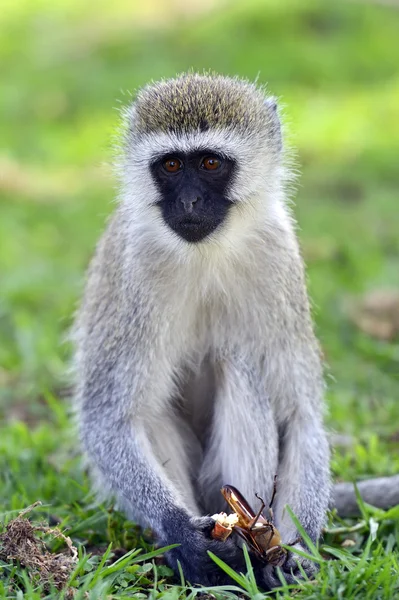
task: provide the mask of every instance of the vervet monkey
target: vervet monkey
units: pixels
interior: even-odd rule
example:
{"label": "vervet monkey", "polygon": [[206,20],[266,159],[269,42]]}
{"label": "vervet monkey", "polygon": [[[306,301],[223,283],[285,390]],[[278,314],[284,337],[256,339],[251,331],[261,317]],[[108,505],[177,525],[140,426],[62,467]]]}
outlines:
{"label": "vervet monkey", "polygon": [[[298,247],[293,218],[287,206],[286,187],[291,174],[285,160],[276,103],[260,87],[238,79],[211,75],[187,74],[143,88],[126,114],[122,156],[119,162],[120,187],[119,204],[97,248],[90,267],[85,295],[76,323],[78,401],[77,406],[81,438],[99,488],[114,494],[130,519],[153,529],[161,545],[181,544],[166,555],[173,569],[180,562],[187,581],[207,585],[225,583],[226,576],[207,555],[210,550],[236,569],[245,570],[242,551],[230,538],[226,543],[210,539],[214,522],[208,515],[226,509],[220,491],[223,484],[234,484],[251,503],[257,493],[267,500],[272,494],[274,476],[277,472],[275,522],[285,543],[292,543],[299,535],[284,506],[289,504],[312,539],[318,540],[330,497],[329,450],[323,423],[323,385],[320,353],[312,328],[302,259]],[[257,581],[267,589],[281,584],[273,566],[256,565]],[[300,572],[291,554],[282,570],[290,583]],[[313,564],[300,558],[306,573],[312,573]]]}

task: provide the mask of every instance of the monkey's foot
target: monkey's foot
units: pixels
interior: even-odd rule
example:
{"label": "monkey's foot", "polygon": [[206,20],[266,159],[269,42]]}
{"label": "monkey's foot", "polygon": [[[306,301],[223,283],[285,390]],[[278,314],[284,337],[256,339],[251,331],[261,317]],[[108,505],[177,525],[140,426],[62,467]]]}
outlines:
{"label": "monkey's foot", "polygon": [[[302,569],[308,578],[312,578],[316,575],[318,568],[316,564],[308,559],[290,552],[284,564],[280,567],[281,573],[288,584],[294,584],[299,583],[303,580]],[[278,575],[276,568],[269,564],[259,569],[255,569],[256,577],[260,586],[267,590],[271,590],[277,587],[281,586],[281,581]],[[303,551],[307,551],[301,544],[297,544],[293,547]]]}

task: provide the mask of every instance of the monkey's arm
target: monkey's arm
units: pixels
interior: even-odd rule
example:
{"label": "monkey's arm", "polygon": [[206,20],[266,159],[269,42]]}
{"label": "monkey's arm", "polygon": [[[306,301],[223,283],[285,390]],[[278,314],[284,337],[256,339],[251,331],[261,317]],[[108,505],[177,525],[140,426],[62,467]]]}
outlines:
{"label": "monkey's arm", "polygon": [[[78,395],[77,402],[77,413],[83,445],[98,478],[98,487],[111,491],[132,519],[151,527],[162,545],[181,544],[167,555],[170,563],[175,569],[179,560],[187,579],[191,583],[214,584],[224,581],[223,573],[207,555],[209,549],[236,568],[235,558],[242,559],[233,542],[226,544],[212,540],[208,534],[214,525],[213,519],[194,517],[187,507],[192,497],[189,475],[185,476],[184,463],[176,465],[176,471],[181,472],[181,481],[171,481],[154,450],[154,439],[148,432],[158,431],[161,436],[165,423],[162,419],[173,411],[168,403],[174,391],[174,364],[163,347],[158,347],[155,336],[163,324],[151,314],[151,298],[141,298],[138,292],[133,296],[135,304],[118,291],[120,287],[119,276],[109,268],[108,273],[113,273],[111,282],[93,268],[85,300],[78,323],[77,338],[78,345],[77,362]],[[179,446],[179,430],[171,431],[172,444],[178,446],[173,457],[178,457],[184,451]]]}
{"label": "monkey's arm", "polygon": [[[280,376],[276,378],[280,389],[276,392],[277,412],[279,417],[280,453],[278,472],[276,506],[275,510],[276,522],[285,543],[292,543],[298,537],[298,533],[285,507],[289,505],[314,543],[319,537],[325,521],[330,495],[329,446],[327,436],[323,426],[322,409],[324,385],[322,381],[321,368],[318,349],[310,332],[307,341],[296,343],[292,339],[285,356],[279,366]],[[291,556],[284,567],[287,579],[291,578],[291,569],[297,577],[300,572],[295,568],[299,556]],[[305,560],[299,558],[309,575],[312,571],[312,564]]]}
{"label": "monkey's arm", "polygon": [[[269,396],[278,433],[278,453],[277,476],[277,493],[273,507],[275,523],[285,544],[296,542],[300,536],[286,509],[289,505],[312,540],[318,540],[325,521],[330,495],[329,446],[323,423],[323,398],[324,388],[320,356],[307,314],[302,312],[300,324],[286,316],[286,327],[275,333],[275,337],[270,339],[265,362],[265,394]],[[291,552],[282,568],[287,583],[295,583],[301,574],[297,561],[310,577],[317,569],[314,563]],[[275,567],[269,564],[256,569],[260,586],[270,589],[281,585]],[[258,408],[259,414],[257,421],[264,422],[263,412],[268,403],[263,400]],[[273,465],[263,463],[265,471],[273,470]],[[270,443],[266,434],[264,444]]]}
{"label": "monkey's arm", "polygon": [[[145,420],[134,414],[133,400],[145,395],[144,408],[149,413],[153,404],[161,399],[153,396],[153,382],[149,365],[138,364],[143,358],[130,361],[120,355],[115,362],[107,357],[107,348],[103,347],[101,352],[86,358],[87,372],[82,391],[81,406],[81,433],[85,448],[97,471],[101,474],[100,482],[110,488],[128,514],[143,525],[149,525],[155,533],[161,545],[180,544],[177,548],[168,553],[169,562],[176,570],[178,560],[188,581],[208,585],[230,582],[206,553],[209,549],[235,568],[243,568],[239,551],[233,543],[226,544],[212,540],[209,534],[215,523],[211,518],[194,517],[187,511],[184,495],[169,479],[154,455],[151,443],[146,433]],[[191,489],[188,489],[186,498],[190,498]],[[157,426],[162,430],[162,419]],[[178,444],[178,431],[174,437]],[[150,413],[145,418],[150,419]]]}
{"label": "monkey's arm", "polygon": [[[296,540],[298,533],[288,514],[284,510],[286,504],[290,505],[313,540],[319,537],[324,522],[329,496],[329,452],[320,412],[314,408],[313,401],[307,406],[303,397],[299,400],[295,391],[304,387],[303,376],[298,383],[298,367],[290,369],[281,352],[269,352],[265,360],[255,360],[252,353],[244,353],[241,349],[222,360],[219,393],[216,403],[212,441],[202,475],[204,481],[218,480],[215,473],[221,472],[223,480],[232,484],[254,503],[254,496],[256,491],[266,500],[271,498],[274,475],[278,473],[276,501],[273,506],[276,525],[280,532],[284,543],[290,543]],[[281,585],[274,567],[262,564],[254,564],[260,585],[269,589]],[[318,373],[306,371],[306,385],[316,393],[321,401],[322,388],[321,377],[315,382]],[[286,565],[287,578],[291,577],[290,570],[297,565],[289,557]],[[304,568],[310,575],[313,571],[312,564],[304,563]],[[284,376],[279,372],[282,364],[287,371]],[[283,394],[292,394],[289,400]],[[224,449],[223,453],[218,452],[220,448]]]}
{"label": "monkey's arm", "polygon": [[286,424],[282,426],[280,442],[281,453],[278,471],[278,487],[276,503],[276,516],[279,528],[285,542],[290,544],[297,536],[296,528],[284,507],[289,504],[308,534],[314,543],[319,538],[325,519],[330,496],[329,453],[328,441],[322,423],[320,415],[316,412],[311,413],[299,408]]}

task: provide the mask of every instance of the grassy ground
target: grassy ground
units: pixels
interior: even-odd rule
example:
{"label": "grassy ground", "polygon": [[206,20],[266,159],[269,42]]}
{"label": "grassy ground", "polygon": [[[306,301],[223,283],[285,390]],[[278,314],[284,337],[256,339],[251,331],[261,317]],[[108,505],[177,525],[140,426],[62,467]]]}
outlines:
{"label": "grassy ground", "polygon": [[[1,298],[0,303],[0,519],[6,524],[31,502],[43,501],[31,518],[58,524],[79,549],[79,564],[71,578],[67,598],[183,597],[191,591],[173,584],[170,570],[152,558],[150,541],[112,509],[94,508],[86,477],[81,468],[68,415],[66,368],[71,349],[63,342],[82,288],[83,274],[97,238],[112,207],[113,183],[107,163],[111,156],[109,144],[119,117],[115,108],[129,100],[128,93],[145,82],[192,67],[242,75],[268,83],[271,91],[282,98],[303,174],[297,196],[296,212],[308,271],[317,329],[328,364],[329,428],[353,437],[353,445],[335,450],[332,467],[337,478],[350,479],[399,472],[398,398],[399,341],[378,341],[359,331],[349,320],[347,306],[354,298],[376,288],[399,287],[399,212],[397,208],[399,137],[399,91],[398,10],[382,3],[254,0],[220,9],[212,1],[196,7],[187,1],[105,2],[6,0],[0,13],[2,75],[0,85],[2,155],[0,159],[1,180],[0,261]],[[328,534],[318,559],[322,567],[316,581],[303,584],[295,598],[389,599],[399,595],[399,508],[386,513],[365,510],[361,520],[337,524],[344,529]],[[15,563],[0,561],[0,598],[57,598],[61,595]],[[261,598],[249,576],[243,583],[251,597]],[[50,536],[47,544],[55,552],[63,550],[63,542]],[[278,597],[287,599],[292,592],[283,588]],[[133,551],[115,563],[122,550]]]}

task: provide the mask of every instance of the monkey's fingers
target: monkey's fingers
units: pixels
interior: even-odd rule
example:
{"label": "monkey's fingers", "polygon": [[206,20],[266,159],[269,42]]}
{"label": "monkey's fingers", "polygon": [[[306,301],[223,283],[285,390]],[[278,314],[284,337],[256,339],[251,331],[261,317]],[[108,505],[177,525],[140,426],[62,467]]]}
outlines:
{"label": "monkey's fingers", "polygon": [[[314,578],[319,569],[316,563],[301,556],[289,553],[286,561],[282,567],[282,571],[287,583],[292,584],[297,582],[303,580],[303,571],[308,579]],[[303,549],[302,545],[300,549]]]}

